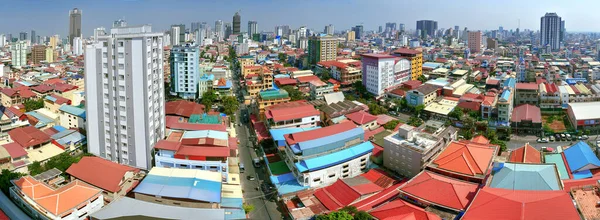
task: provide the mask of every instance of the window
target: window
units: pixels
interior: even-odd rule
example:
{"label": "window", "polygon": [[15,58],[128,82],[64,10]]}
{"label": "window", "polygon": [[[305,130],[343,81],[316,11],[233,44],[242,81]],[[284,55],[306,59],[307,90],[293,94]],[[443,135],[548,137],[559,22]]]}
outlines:
{"label": "window", "polygon": [[123,41],[119,41],[118,44],[119,47],[123,47],[124,46],[124,42]]}
{"label": "window", "polygon": [[312,182],[318,182],[322,179],[318,178],[316,178],[312,180],[314,181]]}
{"label": "window", "polygon": [[327,177],[331,178],[334,178],[336,176],[335,172],[334,174],[331,174]]}

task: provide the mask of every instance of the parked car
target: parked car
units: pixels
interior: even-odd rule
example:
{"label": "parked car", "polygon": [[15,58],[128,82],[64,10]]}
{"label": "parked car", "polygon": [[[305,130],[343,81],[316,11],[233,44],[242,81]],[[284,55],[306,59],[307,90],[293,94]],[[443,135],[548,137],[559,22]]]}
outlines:
{"label": "parked car", "polygon": [[247,179],[251,181],[254,181],[255,179],[255,177],[253,176],[248,176]]}
{"label": "parked car", "polygon": [[548,143],[548,140],[544,138],[538,138],[537,141],[539,143]]}
{"label": "parked car", "polygon": [[239,165],[240,173],[244,173],[245,169],[244,164],[242,163],[237,164]]}
{"label": "parked car", "polygon": [[562,135],[558,134],[553,135],[556,137],[556,141],[561,141],[561,136]]}
{"label": "parked car", "polygon": [[570,141],[572,140],[572,138],[570,134],[566,134],[566,139]]}
{"label": "parked car", "polygon": [[590,138],[586,135],[583,135],[581,136],[583,140],[587,140]]}
{"label": "parked car", "polygon": [[566,135],[564,134],[560,134],[562,140],[566,140]]}
{"label": "parked car", "polygon": [[554,140],[555,142],[555,137],[553,136],[549,136],[549,141],[553,142]]}

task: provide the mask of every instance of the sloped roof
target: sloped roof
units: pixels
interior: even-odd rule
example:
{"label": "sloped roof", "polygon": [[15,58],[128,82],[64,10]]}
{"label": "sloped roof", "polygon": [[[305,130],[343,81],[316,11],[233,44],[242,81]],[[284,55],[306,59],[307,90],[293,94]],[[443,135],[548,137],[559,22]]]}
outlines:
{"label": "sloped roof", "polygon": [[496,188],[485,187],[481,189],[464,215],[462,220],[478,220],[482,219],[491,220],[522,220],[537,219],[552,220],[581,219],[567,191],[539,191],[511,190]]}
{"label": "sloped roof", "polygon": [[541,163],[541,155],[539,151],[527,143],[523,146],[512,151],[511,152],[508,160],[509,162],[524,163]]}
{"label": "sloped roof", "polygon": [[423,171],[416,176],[400,188],[401,193],[405,193],[441,206],[457,210],[464,210],[474,197],[478,189],[478,184],[459,180],[448,177],[428,171]]}
{"label": "sloped roof", "polygon": [[305,100],[296,101],[269,106],[265,110],[265,117],[268,119],[272,119],[275,121],[283,121],[295,119],[300,119],[305,117],[314,116],[320,116],[320,112],[314,108],[314,106],[310,104]]}
{"label": "sloped roof", "polygon": [[135,193],[140,193],[153,196],[158,196],[185,199],[206,202],[217,203],[221,202],[221,191],[222,187],[221,178],[221,173],[194,169],[178,169],[154,167],[142,181],[134,190]]}
{"label": "sloped roof", "polygon": [[508,163],[504,163],[503,167],[493,175],[492,180],[489,187],[517,190],[561,190],[562,188],[559,176],[554,164],[530,164]]}
{"label": "sloped roof", "polygon": [[346,206],[350,204],[356,200],[360,197],[360,193],[354,190],[340,179],[331,185],[317,190],[314,195],[326,208],[332,211]]}
{"label": "sloped roof", "polygon": [[130,171],[135,172],[140,171],[137,169],[116,163],[97,157],[83,157],[80,161],[70,166],[65,172],[70,175],[109,192],[118,192],[120,189],[120,184],[126,173]]}
{"label": "sloped roof", "polygon": [[478,135],[474,137],[470,140],[473,142],[483,144],[489,144],[490,142],[491,141],[484,136],[482,135]]}
{"label": "sloped roof", "polygon": [[2,145],[2,146],[7,152],[10,156],[12,158],[17,158],[22,157],[27,155],[27,153],[23,148],[22,146],[17,143],[13,142],[14,143],[10,143]]}
{"label": "sloped roof", "polygon": [[570,147],[563,151],[564,156],[567,161],[568,165],[572,173],[598,168],[600,168],[600,161],[591,149],[589,145],[583,141],[579,141],[579,142]]}
{"label": "sloped roof", "polygon": [[520,122],[524,120],[531,121],[533,122],[531,123],[540,123],[542,122],[541,117],[541,112],[539,107],[533,105],[527,104],[523,104],[514,108],[513,111],[511,118],[511,122]]}
{"label": "sloped roof", "polygon": [[437,168],[446,170],[471,176],[484,175],[486,174],[496,151],[496,147],[494,145],[480,144],[473,142],[463,141],[459,142],[453,141],[448,146],[432,163],[433,164],[437,165]]}
{"label": "sloped roof", "polygon": [[424,209],[411,204],[400,199],[396,199],[384,205],[378,207],[370,212],[368,213],[377,219],[382,220],[441,220],[441,218],[433,213],[425,211]]}
{"label": "sloped roof", "polygon": [[363,111],[359,111],[357,112],[356,112],[345,115],[345,117],[351,120],[355,123],[359,125],[363,125],[377,120],[377,117],[372,115],[367,112]]}
{"label": "sloped roof", "polygon": [[355,124],[349,121],[348,122],[344,122],[330,126],[325,127],[313,130],[300,132],[284,135],[287,143],[291,145],[297,143],[320,138],[333,135],[356,128]]}
{"label": "sloped roof", "polygon": [[168,115],[175,115],[179,116],[188,117],[188,118],[193,114],[203,114],[205,110],[205,106],[204,105],[188,101],[180,100],[176,101],[173,101],[165,103],[165,114]]}
{"label": "sloped roof", "polygon": [[32,126],[28,126],[26,127],[22,127],[11,130],[8,133],[12,140],[16,142],[24,148],[41,144],[45,143],[50,141],[50,136],[38,129]]}

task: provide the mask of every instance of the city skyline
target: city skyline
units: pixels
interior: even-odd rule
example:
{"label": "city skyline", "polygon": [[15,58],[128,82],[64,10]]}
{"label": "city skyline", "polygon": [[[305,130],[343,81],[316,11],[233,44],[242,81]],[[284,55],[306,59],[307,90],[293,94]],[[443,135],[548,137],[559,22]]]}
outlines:
{"label": "city skyline", "polygon": [[[391,1],[365,2],[358,1],[351,4],[341,1],[316,2],[311,0],[306,2],[284,2],[275,4],[271,1],[255,1],[251,2],[221,1],[202,4],[186,0],[173,4],[156,1],[147,1],[142,4],[140,0],[108,0],[115,3],[95,2],[63,1],[59,2],[37,1],[35,5],[30,2],[13,2],[10,7],[0,8],[0,14],[21,21],[0,24],[0,33],[10,33],[14,35],[20,32],[34,30],[41,36],[61,35],[66,37],[68,33],[69,11],[76,7],[82,11],[82,33],[84,37],[92,36],[94,28],[101,27],[109,28],[114,20],[123,19],[132,24],[150,24],[158,31],[167,31],[171,25],[181,23],[189,25],[193,22],[206,22],[211,25],[217,20],[230,21],[235,12],[240,11],[242,24],[246,24],[250,20],[257,21],[260,31],[271,31],[275,26],[286,24],[295,29],[303,25],[321,32],[326,25],[333,24],[337,31],[346,30],[360,23],[369,31],[376,30],[387,22],[404,23],[407,30],[415,30],[416,20],[434,20],[439,22],[439,28],[446,29],[457,25],[462,29],[466,27],[471,30],[494,30],[501,26],[506,30],[516,29],[520,25],[520,29],[539,30],[539,19],[547,12],[554,12],[567,21],[566,28],[567,32],[600,32],[600,24],[588,23],[589,20],[600,19],[600,15],[590,11],[598,3],[591,1],[570,6],[568,2],[558,1],[543,2],[546,7],[540,7],[540,2],[519,1],[513,0],[482,5],[475,1],[443,2],[432,0],[418,2],[410,1]],[[356,16],[356,13],[329,13],[334,9],[344,11],[363,11],[363,16]],[[468,16],[454,16],[447,10],[462,14],[461,10],[468,10]],[[169,11],[177,11],[177,16],[170,16]],[[367,15],[372,11],[378,11],[376,16]],[[241,31],[247,32],[246,25],[241,25]],[[302,7],[307,7],[307,10],[297,10]],[[22,13],[25,11],[37,13]],[[308,12],[312,16],[305,16]],[[121,7],[112,7],[116,4]]]}

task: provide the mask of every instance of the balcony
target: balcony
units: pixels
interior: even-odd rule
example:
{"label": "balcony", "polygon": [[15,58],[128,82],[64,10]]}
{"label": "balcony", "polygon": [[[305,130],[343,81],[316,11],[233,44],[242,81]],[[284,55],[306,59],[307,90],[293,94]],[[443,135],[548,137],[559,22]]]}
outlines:
{"label": "balcony", "polygon": [[212,171],[218,172],[219,170],[226,175],[227,173],[228,164],[227,160],[221,161],[201,161],[182,159],[173,158],[168,156],[161,156],[158,152],[155,155],[156,166],[161,167],[170,167],[181,168],[196,169]]}

